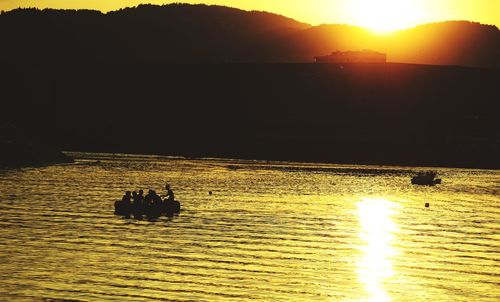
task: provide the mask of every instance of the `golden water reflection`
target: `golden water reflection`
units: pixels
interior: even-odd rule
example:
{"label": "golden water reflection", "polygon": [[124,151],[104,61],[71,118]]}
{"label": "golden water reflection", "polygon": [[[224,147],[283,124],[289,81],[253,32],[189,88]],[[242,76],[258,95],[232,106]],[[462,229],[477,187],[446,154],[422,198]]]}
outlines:
{"label": "golden water reflection", "polygon": [[359,235],[361,239],[365,244],[361,248],[363,255],[359,262],[357,271],[359,280],[363,283],[366,291],[369,296],[368,301],[390,301],[391,297],[387,293],[384,288],[384,283],[386,279],[394,275],[391,259],[397,253],[392,244],[394,234],[397,230],[397,226],[391,218],[397,211],[397,204],[388,200],[380,198],[365,198],[357,204],[357,211],[361,228]]}

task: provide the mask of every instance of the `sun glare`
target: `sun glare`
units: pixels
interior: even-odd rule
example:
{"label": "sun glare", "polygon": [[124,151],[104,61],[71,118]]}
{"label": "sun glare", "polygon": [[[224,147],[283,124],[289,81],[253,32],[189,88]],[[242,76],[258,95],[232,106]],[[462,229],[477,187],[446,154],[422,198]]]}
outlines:
{"label": "sun glare", "polygon": [[421,9],[418,5],[416,0],[351,0],[349,10],[350,10],[355,24],[369,29],[380,34],[387,34],[400,29],[411,27],[421,22],[423,18],[423,14]]}
{"label": "sun glare", "polygon": [[388,200],[382,199],[365,198],[357,204],[358,208],[358,215],[361,227],[360,238],[367,244],[361,248],[364,254],[358,265],[359,280],[365,285],[366,292],[370,295],[368,301],[379,302],[384,302],[392,300],[383,288],[384,281],[388,278],[394,275],[391,259],[396,253],[395,249],[392,247],[393,233],[398,229],[391,218],[396,212],[396,204]]}

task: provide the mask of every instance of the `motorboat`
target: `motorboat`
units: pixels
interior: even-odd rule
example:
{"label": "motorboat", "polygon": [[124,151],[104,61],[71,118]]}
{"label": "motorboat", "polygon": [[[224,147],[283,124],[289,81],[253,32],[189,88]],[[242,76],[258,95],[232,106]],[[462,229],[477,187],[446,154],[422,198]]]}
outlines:
{"label": "motorboat", "polygon": [[441,184],[442,182],[443,181],[439,178],[435,178],[437,177],[437,173],[433,171],[428,171],[430,172],[424,172],[420,173],[415,176],[412,177],[411,182],[412,184],[417,185],[422,185],[433,186],[437,184]]}

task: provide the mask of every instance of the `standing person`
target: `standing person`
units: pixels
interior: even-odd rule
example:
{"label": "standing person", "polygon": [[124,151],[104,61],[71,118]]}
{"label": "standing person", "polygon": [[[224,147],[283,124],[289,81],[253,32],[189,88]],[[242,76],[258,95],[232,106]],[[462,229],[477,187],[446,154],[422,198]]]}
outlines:
{"label": "standing person", "polygon": [[174,192],[171,189],[169,184],[166,184],[165,188],[167,192],[167,196],[165,200],[165,203],[167,211],[167,215],[173,215],[173,213],[179,213],[180,211],[180,204],[179,202],[175,200]]}
{"label": "standing person", "polygon": [[174,201],[175,197],[174,198],[174,193],[171,189],[169,184],[166,184],[165,188],[167,192],[166,200],[169,201]]}

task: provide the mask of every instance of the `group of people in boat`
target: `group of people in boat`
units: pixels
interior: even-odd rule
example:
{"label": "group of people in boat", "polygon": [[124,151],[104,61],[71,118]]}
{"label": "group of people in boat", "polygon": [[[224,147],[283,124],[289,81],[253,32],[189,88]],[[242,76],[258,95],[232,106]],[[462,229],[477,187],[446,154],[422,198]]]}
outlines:
{"label": "group of people in boat", "polygon": [[127,191],[121,200],[115,201],[115,214],[126,216],[134,215],[135,218],[141,218],[144,214],[148,217],[158,217],[164,214],[168,216],[172,216],[179,213],[181,208],[180,203],[175,200],[174,192],[173,192],[168,183],[165,187],[167,193],[165,199],[164,199],[153,190],[149,190],[145,196],[142,188],[139,192],[133,191]]}

